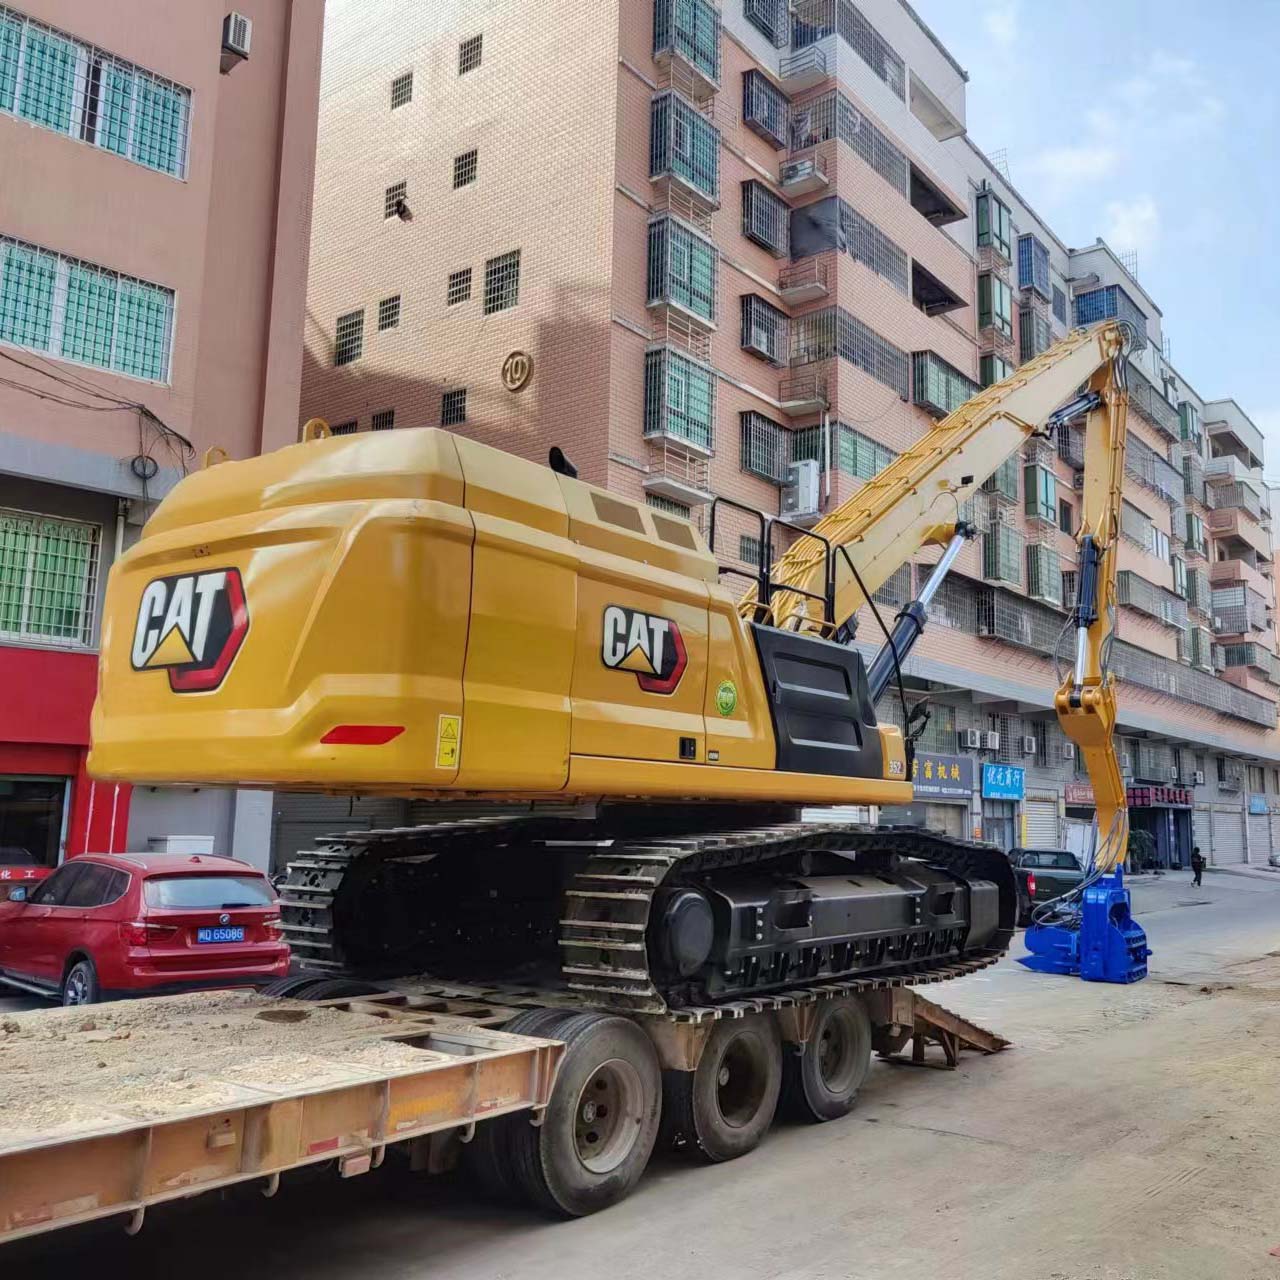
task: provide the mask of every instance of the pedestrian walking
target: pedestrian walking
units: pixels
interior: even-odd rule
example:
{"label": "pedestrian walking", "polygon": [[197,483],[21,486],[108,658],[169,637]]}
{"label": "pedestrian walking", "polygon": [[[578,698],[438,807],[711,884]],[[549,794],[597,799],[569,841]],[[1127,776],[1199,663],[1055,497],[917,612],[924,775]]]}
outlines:
{"label": "pedestrian walking", "polygon": [[1198,846],[1194,846],[1192,852],[1190,862],[1191,868],[1193,872],[1193,884],[1196,886],[1202,886],[1202,876],[1205,865],[1205,861]]}

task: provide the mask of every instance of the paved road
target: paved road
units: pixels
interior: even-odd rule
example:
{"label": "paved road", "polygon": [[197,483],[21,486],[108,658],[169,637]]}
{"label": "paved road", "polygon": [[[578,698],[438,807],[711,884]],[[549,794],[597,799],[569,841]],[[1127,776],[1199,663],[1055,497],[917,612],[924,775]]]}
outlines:
{"label": "paved road", "polygon": [[992,1059],[968,1058],[955,1074],[876,1065],[853,1117],[819,1128],[778,1126],[759,1153],[711,1170],[659,1159],[631,1200],[595,1218],[560,1225],[482,1203],[456,1178],[425,1179],[393,1166],[345,1184],[328,1174],[298,1179],[271,1202],[240,1192],[230,1202],[206,1198],[151,1213],[146,1230],[132,1241],[102,1225],[10,1246],[0,1258],[28,1280],[75,1274],[182,1273],[185,1279],[355,1280],[375,1273],[385,1280],[599,1280],[719,1280],[859,1280],[886,1277],[1004,1280],[1235,1280],[1276,1274],[1266,1250],[1280,1239],[1273,1208],[1280,1177],[1280,1120],[1258,1101],[1280,1093],[1280,961],[1265,957],[1280,948],[1280,882],[1216,874],[1198,891],[1184,872],[1134,884],[1135,908],[1155,948],[1150,981],[1126,988],[1035,975],[1010,961],[946,987],[945,1004],[1011,1036],[1017,1049]]}

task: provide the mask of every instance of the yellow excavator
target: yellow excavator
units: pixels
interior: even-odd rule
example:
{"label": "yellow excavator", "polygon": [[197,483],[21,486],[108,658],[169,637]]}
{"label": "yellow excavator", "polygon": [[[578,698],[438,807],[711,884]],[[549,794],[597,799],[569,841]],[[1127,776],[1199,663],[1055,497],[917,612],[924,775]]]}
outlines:
{"label": "yellow excavator", "polygon": [[[968,973],[1007,950],[1018,910],[1012,870],[998,849],[928,831],[799,822],[800,806],[910,803],[912,731],[877,722],[875,710],[926,624],[929,603],[973,530],[961,512],[986,478],[1029,440],[1083,417],[1087,432],[1077,598],[1064,626],[1066,669],[1054,703],[1065,733],[1080,748],[1095,790],[1099,839],[1085,894],[1045,923],[1041,967],[1090,975],[1084,898],[1125,855],[1124,787],[1112,743],[1117,703],[1105,656],[1114,629],[1116,548],[1126,434],[1126,329],[1110,322],[1069,336],[967,402],[809,530],[716,500],[709,544],[691,523],[580,481],[557,450],[545,467],[433,428],[328,439],[324,424],[308,424],[301,443],[258,458],[213,464],[179,483],[109,575],[90,768],[97,779],[409,797],[437,805],[433,820],[411,828],[337,835],[295,858],[283,891],[285,927],[299,962],[334,979],[420,973],[557,990],[583,1007],[687,1021],[788,1002],[788,992],[856,978],[905,985]],[[918,597],[898,615],[869,664],[851,642],[856,617],[892,573],[926,545],[942,551]],[[699,1095],[698,1076],[666,1102],[706,1152],[736,1153],[729,1076],[752,1072],[723,1065],[714,1107]],[[839,1063],[860,1054],[856,1013],[835,1062],[815,1052],[796,1090],[814,1119],[837,1113],[861,1077]],[[736,599],[714,554],[716,523],[731,518],[755,521],[762,553],[751,591]],[[1106,945],[1138,968],[1136,933],[1122,929]]]}

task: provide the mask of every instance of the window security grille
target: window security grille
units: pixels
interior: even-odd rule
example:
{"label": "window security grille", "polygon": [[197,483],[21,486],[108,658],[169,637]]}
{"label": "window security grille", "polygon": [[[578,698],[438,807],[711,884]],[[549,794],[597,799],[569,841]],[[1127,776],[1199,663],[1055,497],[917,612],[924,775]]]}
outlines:
{"label": "window security grille", "polygon": [[377,431],[390,430],[394,428],[395,422],[395,409],[386,409],[372,415],[371,424],[372,430]]}
{"label": "window security grille", "polygon": [[0,342],[150,381],[169,382],[172,349],[175,295],[174,291],[0,235]]}
{"label": "window security grille", "polygon": [[746,294],[741,299],[742,313],[741,345],[744,349],[779,366],[786,365],[789,355],[789,318],[781,311],[756,294]]}
{"label": "window security grille", "polygon": [[401,181],[385,189],[384,196],[384,219],[389,219],[397,214],[399,205],[407,198],[407,181]]}
{"label": "window security grille", "polygon": [[349,420],[341,423],[330,425],[330,436],[343,436],[357,433],[358,425],[357,420]]}
{"label": "window security grille", "polygon": [[473,149],[454,158],[452,188],[458,189],[475,181],[478,174],[478,150]]}
{"label": "window security grille", "polygon": [[0,5],[0,110],[171,176],[184,178],[187,170],[191,94],[188,89]]}
{"label": "window security grille", "polygon": [[385,299],[379,302],[378,323],[378,331],[384,331],[398,326],[400,318],[401,306],[401,298],[398,294]]}
{"label": "window security grille", "polygon": [[464,268],[450,274],[448,278],[446,303],[449,307],[469,300],[471,296],[472,276],[472,268]]}
{"label": "window security grille", "polygon": [[395,78],[391,83],[390,96],[390,108],[394,110],[411,102],[413,94],[413,72],[409,71]]}
{"label": "window security grille", "polygon": [[94,642],[95,612],[100,554],[101,529],[97,526],[0,508],[0,637],[71,647],[89,646]]}
{"label": "window security grille", "polygon": [[520,251],[517,250],[486,261],[483,309],[485,316],[513,308],[519,303]]}
{"label": "window security grille", "polygon": [[459,49],[458,75],[464,75],[476,69],[481,65],[483,50],[483,34],[461,41]]}
{"label": "window security grille", "polygon": [[336,323],[334,362],[336,368],[353,362],[362,355],[363,347],[364,308],[338,316]]}
{"label": "window security grille", "polygon": [[446,426],[459,425],[466,422],[466,412],[467,392],[465,388],[445,392],[442,399],[441,425]]}

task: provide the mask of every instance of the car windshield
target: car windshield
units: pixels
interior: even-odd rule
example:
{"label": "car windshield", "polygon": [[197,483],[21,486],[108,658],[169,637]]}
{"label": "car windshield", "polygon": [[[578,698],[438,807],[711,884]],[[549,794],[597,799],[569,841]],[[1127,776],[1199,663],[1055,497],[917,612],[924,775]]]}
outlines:
{"label": "car windshield", "polygon": [[148,878],[144,883],[144,898],[148,906],[161,909],[204,909],[267,906],[274,901],[273,892],[266,878],[258,875],[223,875],[206,873],[167,876]]}

